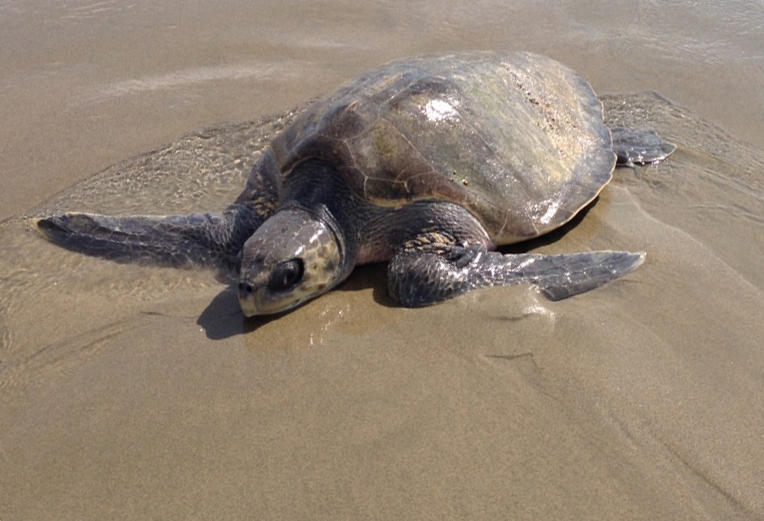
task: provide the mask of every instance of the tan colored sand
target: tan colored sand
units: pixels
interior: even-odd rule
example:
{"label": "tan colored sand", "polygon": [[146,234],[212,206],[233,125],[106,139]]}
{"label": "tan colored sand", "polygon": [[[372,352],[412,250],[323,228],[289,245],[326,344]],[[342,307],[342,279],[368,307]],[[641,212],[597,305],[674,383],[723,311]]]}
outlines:
{"label": "tan colored sand", "polygon": [[[26,211],[47,196],[110,163],[153,148],[196,126],[283,109],[386,57],[434,49],[517,46],[555,55],[583,71],[602,90],[628,91],[652,86],[759,146],[748,146],[679,112],[662,131],[681,145],[677,155],[657,169],[623,170],[579,225],[542,252],[606,248],[648,251],[644,266],[613,285],[553,304],[526,287],[487,290],[424,310],[395,308],[385,295],[383,268],[361,268],[345,286],[285,316],[269,321],[244,321],[229,290],[209,273],[115,264],[62,251],[39,241],[25,220],[0,225],[0,520],[167,519],[646,519],[764,519],[764,328],[761,119],[764,103],[752,84],[761,84],[761,35],[743,30],[764,16],[726,7],[726,26],[691,9],[606,4],[542,11],[532,5],[436,8],[430,3],[411,13],[384,3],[369,7],[330,4],[298,18],[289,4],[264,10],[255,6],[185,12],[162,1],[157,8],[96,11],[73,26],[62,15],[88,15],[39,2],[39,12],[3,13],[2,48],[23,54],[1,56],[12,72],[0,106],[11,122],[3,127],[3,216]],[[3,32],[12,16],[24,23],[15,33]],[[693,54],[690,43],[718,42]],[[41,18],[60,21],[60,26],[33,23]]]}

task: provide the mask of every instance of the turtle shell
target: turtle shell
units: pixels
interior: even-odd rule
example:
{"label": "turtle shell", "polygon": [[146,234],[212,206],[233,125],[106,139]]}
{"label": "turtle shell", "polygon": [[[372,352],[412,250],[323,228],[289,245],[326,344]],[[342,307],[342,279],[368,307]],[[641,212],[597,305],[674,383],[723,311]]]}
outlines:
{"label": "turtle shell", "polygon": [[454,201],[474,213],[497,244],[507,244],[537,236],[563,224],[589,203],[610,180],[615,163],[610,132],[603,122],[601,102],[589,84],[570,69],[552,59],[528,53],[475,52],[400,60],[369,72],[309,107],[289,128],[275,138],[271,145],[276,165],[286,180],[296,164],[314,157],[331,162],[351,189],[373,204],[395,208],[417,200]]}

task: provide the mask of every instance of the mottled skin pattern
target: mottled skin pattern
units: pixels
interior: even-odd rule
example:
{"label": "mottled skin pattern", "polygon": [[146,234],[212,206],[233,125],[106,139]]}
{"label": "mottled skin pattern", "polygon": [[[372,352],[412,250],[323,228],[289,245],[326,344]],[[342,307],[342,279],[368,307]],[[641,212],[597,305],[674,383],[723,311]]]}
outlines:
{"label": "mottled skin pattern", "polygon": [[308,108],[289,128],[275,138],[258,161],[242,194],[223,214],[159,217],[144,216],[124,217],[69,213],[40,219],[38,226],[51,240],[73,249],[110,257],[113,251],[137,255],[148,254],[177,261],[222,262],[240,267],[239,300],[247,316],[282,312],[330,290],[347,278],[357,264],[388,261],[388,286],[391,296],[407,307],[428,305],[474,289],[525,282],[537,285],[549,298],[560,299],[597,287],[639,266],[645,254],[607,251],[559,255],[520,254],[507,256],[492,250],[501,245],[533,237],[562,225],[594,198],[610,179],[617,155],[622,163],[655,161],[665,158],[674,148],[649,131],[619,130],[615,151],[609,130],[602,124],[602,106],[587,82],[554,60],[525,53],[491,53],[481,52],[404,60],[370,72]]}

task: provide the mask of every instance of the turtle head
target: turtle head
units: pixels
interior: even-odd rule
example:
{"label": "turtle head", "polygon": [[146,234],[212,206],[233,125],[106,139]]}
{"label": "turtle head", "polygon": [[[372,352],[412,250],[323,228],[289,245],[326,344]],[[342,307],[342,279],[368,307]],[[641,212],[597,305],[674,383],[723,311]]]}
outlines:
{"label": "turtle head", "polygon": [[248,316],[278,313],[295,307],[328,291],[344,278],[342,239],[330,224],[331,219],[318,218],[311,213],[300,208],[290,208],[281,210],[265,221],[244,244],[239,282],[239,300],[243,313]]}

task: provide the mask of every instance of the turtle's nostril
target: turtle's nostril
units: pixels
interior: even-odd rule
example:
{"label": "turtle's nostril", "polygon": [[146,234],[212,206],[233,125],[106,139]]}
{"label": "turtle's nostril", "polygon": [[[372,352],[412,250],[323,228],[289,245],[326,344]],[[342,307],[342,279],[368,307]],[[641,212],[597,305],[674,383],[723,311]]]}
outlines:
{"label": "turtle's nostril", "polygon": [[253,291],[253,286],[250,284],[246,282],[239,282],[238,288],[240,294],[245,295],[251,294]]}

